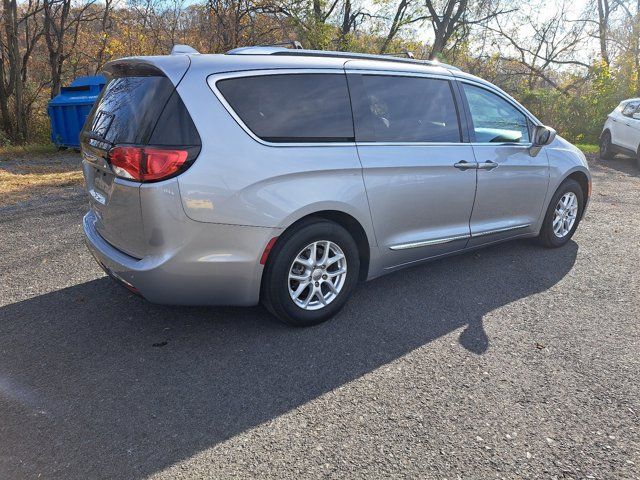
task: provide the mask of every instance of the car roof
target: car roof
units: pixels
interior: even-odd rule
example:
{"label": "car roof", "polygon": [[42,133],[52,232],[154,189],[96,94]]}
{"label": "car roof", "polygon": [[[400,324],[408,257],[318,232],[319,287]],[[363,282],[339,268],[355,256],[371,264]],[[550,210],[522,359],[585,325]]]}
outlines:
{"label": "car roof", "polygon": [[469,79],[496,88],[492,84],[478,77],[462,71],[456,67],[436,61],[403,58],[393,55],[386,55],[331,51],[309,50],[297,48],[290,49],[279,46],[240,47],[223,54],[201,54],[188,45],[176,45],[171,55],[123,58],[109,63],[136,62],[152,64],[165,71],[172,80],[179,80],[180,71],[184,72],[186,62],[191,74],[199,72],[207,75],[219,73],[254,70],[285,69],[343,69],[392,71],[436,74]]}

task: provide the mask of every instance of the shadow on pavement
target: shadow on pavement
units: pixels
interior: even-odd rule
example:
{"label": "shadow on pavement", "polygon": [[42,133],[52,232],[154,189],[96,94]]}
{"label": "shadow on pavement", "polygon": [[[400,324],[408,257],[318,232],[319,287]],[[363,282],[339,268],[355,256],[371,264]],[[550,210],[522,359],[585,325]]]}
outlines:
{"label": "shadow on pavement", "polygon": [[598,168],[610,169],[635,177],[640,177],[640,169],[638,166],[637,159],[629,156],[621,155],[616,155],[613,159],[607,160],[600,159],[597,155],[593,155],[590,159],[589,164]]}
{"label": "shadow on pavement", "polygon": [[281,415],[457,329],[462,329],[459,339],[461,346],[479,355],[491,347],[481,323],[485,313],[554,286],[573,267],[579,247],[573,242],[558,250],[544,250],[526,241],[519,241],[417,267],[363,285],[336,320],[310,329],[291,329],[272,321],[262,308],[188,308],[151,305],[104,278],[0,308],[0,474],[6,478],[29,477],[42,473],[43,478],[143,478],[242,432]]}

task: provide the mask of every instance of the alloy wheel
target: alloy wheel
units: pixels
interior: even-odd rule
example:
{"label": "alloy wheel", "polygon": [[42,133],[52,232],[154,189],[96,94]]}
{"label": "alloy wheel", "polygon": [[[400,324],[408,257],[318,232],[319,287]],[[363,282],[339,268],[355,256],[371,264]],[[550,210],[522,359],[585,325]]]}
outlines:
{"label": "alloy wheel", "polygon": [[576,194],[570,191],[565,193],[559,200],[554,212],[553,221],[553,231],[556,237],[563,238],[570,232],[574,225],[577,218],[578,208],[578,200]]}
{"label": "alloy wheel", "polygon": [[289,269],[288,281],[288,290],[291,298],[297,306],[305,310],[319,310],[334,301],[344,286],[347,273],[347,261],[344,252],[336,243],[326,240],[320,240],[312,243],[303,248],[296,256]]}

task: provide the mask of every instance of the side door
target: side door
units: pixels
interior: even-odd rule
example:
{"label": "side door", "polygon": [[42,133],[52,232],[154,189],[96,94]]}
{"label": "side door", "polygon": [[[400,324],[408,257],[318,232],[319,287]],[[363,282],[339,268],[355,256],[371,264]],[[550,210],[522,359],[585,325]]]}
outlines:
{"label": "side door", "polygon": [[626,105],[622,103],[615,108],[608,116],[608,118],[610,121],[610,127],[611,141],[613,145],[618,146],[623,146],[624,142],[623,137],[625,125],[625,118],[622,113]]}
{"label": "side door", "polygon": [[531,122],[525,113],[500,92],[478,84],[461,81],[459,85],[464,98],[470,129],[471,142],[478,165],[477,190],[470,226],[471,238],[469,247],[534,232],[543,209],[549,182],[549,168],[548,157],[543,148],[536,156],[530,156],[531,136]]}
{"label": "side door", "polygon": [[354,112],[356,142],[374,226],[384,268],[389,268],[459,250],[465,248],[470,235],[469,224],[476,188],[476,164],[471,146],[465,142],[459,109],[459,96],[452,77],[404,72],[382,72],[352,69],[347,65],[348,78]]}
{"label": "side door", "polygon": [[636,152],[636,154],[640,156],[640,103],[635,112],[632,116],[631,129],[631,135],[630,142],[631,146],[630,148]]}
{"label": "side door", "polygon": [[633,118],[634,113],[640,108],[640,101],[632,101],[628,103],[622,111],[622,116],[621,120],[618,124],[621,131],[621,140],[619,145],[634,152],[635,152],[638,144],[638,140],[637,137],[640,131],[640,130],[636,128],[636,123],[640,123],[640,121]]}

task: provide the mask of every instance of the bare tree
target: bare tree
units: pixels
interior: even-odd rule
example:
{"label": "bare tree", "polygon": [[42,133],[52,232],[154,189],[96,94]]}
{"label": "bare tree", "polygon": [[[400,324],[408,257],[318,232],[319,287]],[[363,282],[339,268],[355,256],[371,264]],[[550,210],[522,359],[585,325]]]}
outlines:
{"label": "bare tree", "polygon": [[28,75],[28,66],[35,47],[42,34],[42,30],[37,17],[43,8],[38,0],[30,0],[25,5],[19,6],[16,0],[3,0],[2,7],[2,25],[0,37],[0,112],[3,129],[14,142],[21,143],[28,137],[28,127],[27,114],[33,99],[26,98],[25,91],[25,85]]}
{"label": "bare tree", "polygon": [[49,64],[51,72],[51,99],[59,94],[62,83],[62,79],[64,64],[74,50],[77,43],[80,26],[83,21],[88,21],[98,17],[90,9],[95,0],[89,0],[74,9],[72,5],[72,0],[43,0],[44,22],[44,34],[49,56]]}
{"label": "bare tree", "polygon": [[356,6],[351,0],[344,0],[341,17],[339,36],[337,40],[339,50],[344,50],[346,46],[346,38],[351,34],[355,32],[359,24],[369,18],[373,18],[371,14],[361,7]]}
{"label": "bare tree", "polygon": [[106,51],[109,40],[110,34],[113,28],[113,21],[111,16],[113,0],[104,0],[104,3],[100,20],[100,31],[99,46],[95,61],[95,68],[94,73],[98,73],[102,68],[106,62]]}
{"label": "bare tree", "polygon": [[434,59],[441,55],[447,48],[451,48],[451,40],[456,37],[463,40],[469,37],[471,27],[485,24],[501,15],[514,11],[514,9],[501,8],[500,2],[493,0],[483,0],[472,2],[468,0],[447,0],[442,4],[433,0],[424,0],[424,2],[433,31],[434,38],[429,58]]}
{"label": "bare tree", "polygon": [[640,0],[617,0],[617,6],[619,6],[623,17],[618,19],[616,31],[611,33],[610,41],[617,47],[619,60],[623,63],[627,62],[631,64],[635,80],[634,91],[640,97]]}
{"label": "bare tree", "polygon": [[604,63],[609,67],[610,61],[608,51],[609,25],[612,3],[610,0],[595,0],[597,5],[598,19],[598,36],[601,58]]}
{"label": "bare tree", "polygon": [[[555,77],[559,68],[568,68],[575,67],[589,70],[591,66],[586,59],[580,56],[581,48],[586,37],[585,22],[570,20],[568,12],[568,4],[564,2],[555,16],[541,21],[536,14],[539,10],[534,4],[528,12],[518,14],[518,19],[511,17],[502,23],[498,18],[489,28],[498,34],[500,44],[505,39],[508,43],[508,48],[501,49],[500,56],[505,61],[505,65],[516,65],[524,68],[527,73],[529,88],[533,88],[537,80],[541,80],[556,89],[568,94],[569,87],[560,85]],[[505,24],[509,24],[511,28],[507,28]]]}
{"label": "bare tree", "polygon": [[409,25],[424,21],[427,17],[416,12],[416,3],[412,0],[400,0],[395,9],[394,15],[387,34],[385,37],[380,49],[380,53],[386,53],[391,43],[398,34],[401,29]]}
{"label": "bare tree", "polygon": [[225,51],[245,44],[262,43],[271,32],[271,28],[262,29],[255,21],[256,15],[260,8],[259,4],[251,0],[207,0],[207,6],[208,14],[213,27],[211,31],[212,42],[216,51]]}

